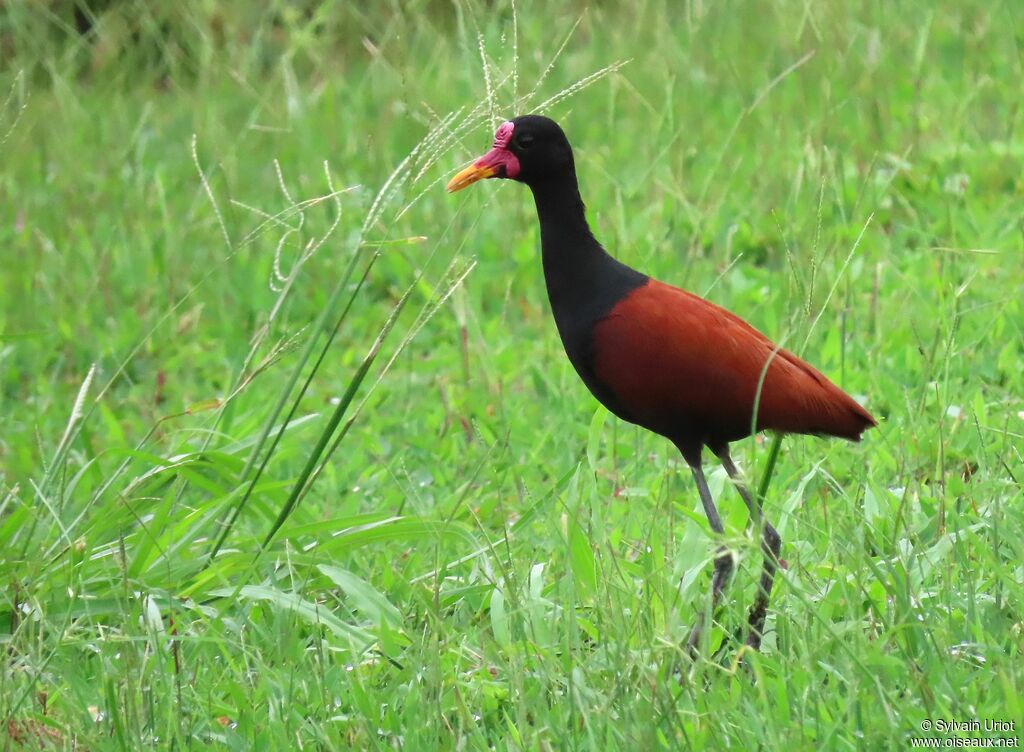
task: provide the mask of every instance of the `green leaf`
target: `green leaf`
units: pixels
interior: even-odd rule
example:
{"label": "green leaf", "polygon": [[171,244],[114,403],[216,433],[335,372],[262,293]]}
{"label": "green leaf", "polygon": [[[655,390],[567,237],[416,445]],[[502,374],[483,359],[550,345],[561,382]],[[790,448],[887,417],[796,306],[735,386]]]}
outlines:
{"label": "green leaf", "polygon": [[[311,624],[324,626],[337,637],[343,640],[356,650],[364,650],[375,641],[365,630],[341,620],[325,606],[303,599],[296,594],[282,591],[263,585],[247,585],[238,590],[238,597],[259,602],[265,602],[280,610],[291,612]],[[235,588],[221,588],[211,591],[211,596],[231,597],[235,595]]]}
{"label": "green leaf", "polygon": [[402,627],[402,616],[398,609],[382,594],[367,582],[348,571],[340,568],[328,565],[319,565],[318,569],[344,591],[347,596],[351,599],[355,608],[362,614],[376,624],[384,624],[395,629]]}
{"label": "green leaf", "polygon": [[586,452],[589,466],[592,472],[597,472],[600,446],[603,433],[603,428],[609,414],[605,408],[599,406],[593,414],[589,429]]}
{"label": "green leaf", "polygon": [[579,524],[574,522],[569,525],[569,543],[571,567],[576,586],[587,596],[592,596],[597,590],[597,572],[594,554],[588,538]]}
{"label": "green leaf", "polygon": [[501,589],[495,588],[491,596],[490,603],[490,614],[492,630],[495,638],[498,643],[504,646],[510,645],[512,641],[505,605],[505,599]]}

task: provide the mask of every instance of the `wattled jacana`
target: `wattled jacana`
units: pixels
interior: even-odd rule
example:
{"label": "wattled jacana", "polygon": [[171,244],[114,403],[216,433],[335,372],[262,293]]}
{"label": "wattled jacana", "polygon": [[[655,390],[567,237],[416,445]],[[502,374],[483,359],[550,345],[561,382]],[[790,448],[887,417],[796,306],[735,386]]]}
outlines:
{"label": "wattled jacana", "polygon": [[[593,395],[615,415],[672,440],[690,467],[711,528],[719,537],[725,532],[700,463],[704,445],[721,461],[762,533],[763,565],[759,589],[748,617],[747,645],[759,649],[781,544],[777,530],[762,517],[760,501],[750,495],[729,455],[729,443],[750,435],[753,430],[834,436],[856,441],[876,420],[861,406],[804,360],[781,348],[737,316],[697,296],[648,277],[611,257],[593,236],[586,221],[570,145],[559,124],[545,117],[527,114],[500,125],[491,150],[452,178],[446,190],[455,192],[483,178],[502,177],[524,183],[532,190],[540,223],[543,271],[555,322],[569,360]],[[734,565],[730,554],[719,548],[714,565],[710,612],[715,612]],[[692,654],[699,644],[704,617],[698,616],[687,643]]]}

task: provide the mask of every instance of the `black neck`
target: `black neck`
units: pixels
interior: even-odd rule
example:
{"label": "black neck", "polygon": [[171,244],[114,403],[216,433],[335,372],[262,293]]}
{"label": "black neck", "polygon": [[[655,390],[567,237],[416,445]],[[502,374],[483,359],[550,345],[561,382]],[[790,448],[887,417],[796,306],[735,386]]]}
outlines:
{"label": "black neck", "polygon": [[592,391],[600,389],[591,376],[591,328],[609,313],[617,302],[636,288],[646,283],[648,278],[614,259],[601,246],[589,229],[574,170],[570,169],[530,184],[535,200],[541,228],[542,260],[548,294],[556,324],[569,358]]}
{"label": "black neck", "polygon": [[575,173],[570,169],[530,186],[534,196],[541,230],[542,260],[549,297],[556,312],[564,305],[569,305],[588,293],[587,288],[592,272],[610,258],[593,235],[587,223]]}
{"label": "black neck", "polygon": [[587,386],[604,404],[621,416],[629,415],[624,409],[618,409],[617,398],[595,377],[592,334],[594,326],[608,315],[617,303],[634,290],[648,282],[648,278],[611,257],[594,237],[588,226],[574,171],[570,169],[529,185],[535,199],[541,230],[543,266],[548,294],[556,324],[568,357]]}

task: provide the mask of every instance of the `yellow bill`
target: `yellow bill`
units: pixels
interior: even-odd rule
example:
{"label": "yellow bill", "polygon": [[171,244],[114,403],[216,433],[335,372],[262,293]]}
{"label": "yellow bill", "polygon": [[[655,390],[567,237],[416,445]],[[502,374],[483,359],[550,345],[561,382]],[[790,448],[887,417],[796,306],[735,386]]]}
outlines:
{"label": "yellow bill", "polygon": [[480,166],[473,164],[462,170],[452,177],[448,183],[446,188],[447,192],[456,192],[480,180],[492,177],[496,174],[497,170],[495,166]]}

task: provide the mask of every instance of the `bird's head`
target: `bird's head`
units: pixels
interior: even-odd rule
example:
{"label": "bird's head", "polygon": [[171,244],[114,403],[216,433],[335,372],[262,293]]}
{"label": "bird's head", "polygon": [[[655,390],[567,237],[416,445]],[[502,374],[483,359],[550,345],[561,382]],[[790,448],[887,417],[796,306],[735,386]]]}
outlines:
{"label": "bird's head", "polygon": [[572,150],[564,133],[557,123],[550,119],[539,115],[524,115],[503,123],[496,132],[492,149],[451,178],[447,186],[449,192],[458,191],[479,180],[492,177],[513,179],[533,186],[552,176],[574,168]]}

